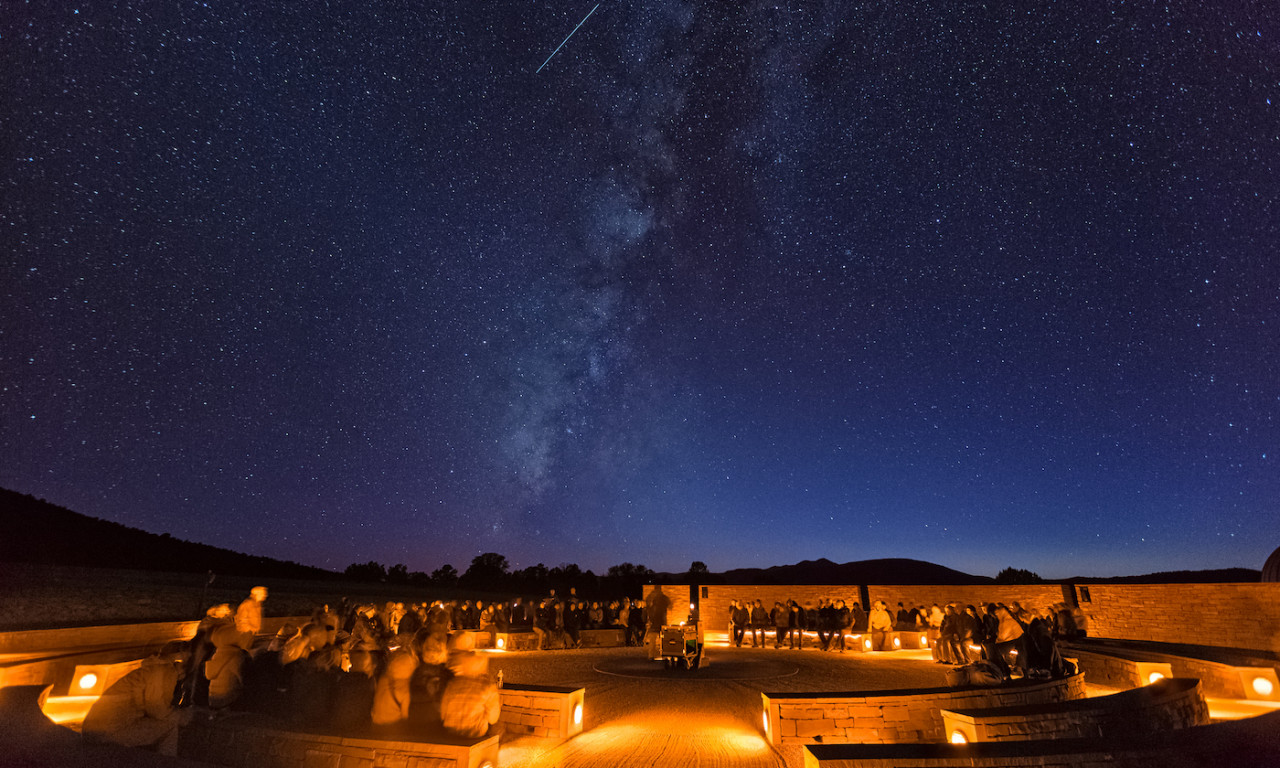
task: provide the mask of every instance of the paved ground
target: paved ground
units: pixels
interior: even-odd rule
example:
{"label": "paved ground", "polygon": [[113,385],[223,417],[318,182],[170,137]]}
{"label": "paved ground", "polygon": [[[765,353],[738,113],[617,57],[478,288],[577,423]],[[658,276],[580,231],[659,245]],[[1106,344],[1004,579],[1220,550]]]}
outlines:
{"label": "paved ground", "polygon": [[639,648],[493,654],[490,669],[503,671],[506,682],[586,687],[584,733],[560,746],[529,738],[514,740],[502,749],[502,768],[603,768],[612,766],[773,768],[784,764],[781,756],[765,741],[762,730],[762,691],[879,690],[944,686],[944,667],[928,662],[927,652],[901,652],[881,654],[825,653],[816,650],[762,649],[711,647],[708,667],[694,671],[667,671]]}

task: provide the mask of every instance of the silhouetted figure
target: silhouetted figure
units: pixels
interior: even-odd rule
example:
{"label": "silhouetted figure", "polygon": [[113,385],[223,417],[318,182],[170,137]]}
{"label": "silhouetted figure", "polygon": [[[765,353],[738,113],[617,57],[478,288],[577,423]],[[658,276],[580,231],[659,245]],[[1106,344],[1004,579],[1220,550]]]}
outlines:
{"label": "silhouetted figure", "polygon": [[166,755],[176,756],[178,729],[186,720],[190,710],[177,710],[174,706],[175,693],[189,656],[183,644],[170,644],[159,655],[146,659],[139,668],[132,671],[109,687],[91,707],[83,722],[82,732],[86,739],[154,750]]}

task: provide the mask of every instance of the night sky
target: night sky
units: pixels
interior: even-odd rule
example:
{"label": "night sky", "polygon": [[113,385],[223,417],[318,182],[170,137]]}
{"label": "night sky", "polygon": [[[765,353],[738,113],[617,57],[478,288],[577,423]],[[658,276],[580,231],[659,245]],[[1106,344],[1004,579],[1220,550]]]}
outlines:
{"label": "night sky", "polygon": [[572,563],[598,571],[625,561],[680,572],[699,559],[715,570],[827,559],[917,558],[988,576],[1009,565],[1056,577],[1260,565],[1280,541],[1280,20],[1271,2],[603,2],[538,73],[538,68],[592,8],[595,0],[540,2],[11,2],[0,18],[0,484],[87,514],[191,540],[337,569],[368,559],[428,571],[496,550],[518,567]]}

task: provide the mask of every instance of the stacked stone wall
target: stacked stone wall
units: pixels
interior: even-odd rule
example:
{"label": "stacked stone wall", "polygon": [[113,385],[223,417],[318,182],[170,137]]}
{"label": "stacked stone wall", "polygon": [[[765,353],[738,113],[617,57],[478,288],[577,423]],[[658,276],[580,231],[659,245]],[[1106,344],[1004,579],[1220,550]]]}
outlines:
{"label": "stacked stone wall", "polygon": [[282,730],[245,724],[239,721],[196,721],[182,730],[179,742],[179,757],[235,768],[475,768],[486,761],[497,765],[499,738],[495,735],[469,743],[454,744],[351,738]]}
{"label": "stacked stone wall", "polygon": [[1027,708],[984,710],[942,713],[948,731],[966,722],[972,725],[977,741],[1032,741],[1049,739],[1122,738],[1192,727],[1210,723],[1209,712],[1197,680],[1168,680],[1162,685],[1146,687],[1113,695],[1077,701],[1067,705],[1046,706],[1030,712]]}
{"label": "stacked stone wall", "polygon": [[1040,704],[1078,699],[1085,697],[1085,684],[1082,674],[1067,679],[993,688],[935,689],[906,692],[830,694],[762,694],[765,707],[777,731],[768,735],[773,744],[810,743],[917,743],[946,741],[942,710],[973,709]]}
{"label": "stacked stone wall", "polygon": [[585,689],[571,689],[539,688],[535,686],[509,686],[501,689],[501,722],[507,734],[522,734],[540,737],[567,738],[582,730],[581,722],[574,722],[573,715],[574,707],[583,705]]}
{"label": "stacked stone wall", "polygon": [[951,603],[979,606],[988,603],[1019,603],[1027,610],[1042,612],[1054,604],[1064,601],[1061,584],[1041,585],[877,585],[868,587],[871,600],[882,600],[895,610],[899,601],[909,608],[921,605],[930,606],[935,603],[941,606]]}
{"label": "stacked stone wall", "polygon": [[[990,602],[1019,603],[1026,609],[1040,611],[1064,599],[1061,584],[1041,585],[875,585],[867,587],[870,601],[883,600],[895,611],[898,601],[909,607],[924,605],[955,603],[979,605]],[[785,603],[794,599],[802,605],[816,604],[819,599],[843,600],[849,605],[862,602],[860,585],[707,585],[707,597],[701,598],[699,608],[701,617],[713,631],[721,631],[728,627],[730,602],[762,600],[767,611],[772,608],[775,601]]]}
{"label": "stacked stone wall", "polygon": [[1158,642],[1239,648],[1280,652],[1280,583],[1238,583],[1234,584],[1087,584],[1089,600],[1081,599],[1080,607],[1088,618],[1088,633],[1093,637],[1148,640]]}
{"label": "stacked stone wall", "polygon": [[766,611],[772,610],[775,602],[785,603],[790,600],[795,600],[801,604],[812,603],[816,606],[818,599],[844,600],[850,605],[861,600],[859,586],[841,585],[707,585],[707,597],[699,599],[699,617],[711,631],[727,631],[729,620],[729,605],[732,600],[749,601],[762,600]]}

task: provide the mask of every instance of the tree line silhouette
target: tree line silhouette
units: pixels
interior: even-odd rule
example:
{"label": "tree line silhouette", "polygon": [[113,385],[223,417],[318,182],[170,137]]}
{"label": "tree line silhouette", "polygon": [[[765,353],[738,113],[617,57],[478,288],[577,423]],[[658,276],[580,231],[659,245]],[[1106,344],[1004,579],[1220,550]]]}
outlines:
{"label": "tree line silhouette", "polygon": [[[552,589],[565,596],[572,590],[582,597],[618,597],[638,595],[646,584],[663,583],[668,580],[668,575],[658,573],[644,566],[627,562],[609,567],[605,574],[599,575],[590,570],[583,570],[576,564],[563,564],[549,568],[542,563],[513,571],[506,557],[498,553],[488,552],[474,557],[465,571],[460,574],[452,564],[444,564],[430,573],[409,570],[403,563],[388,567],[378,562],[354,563],[345,569],[344,575],[351,580],[517,594],[546,594]],[[690,573],[706,573],[706,565],[695,561]]]}

